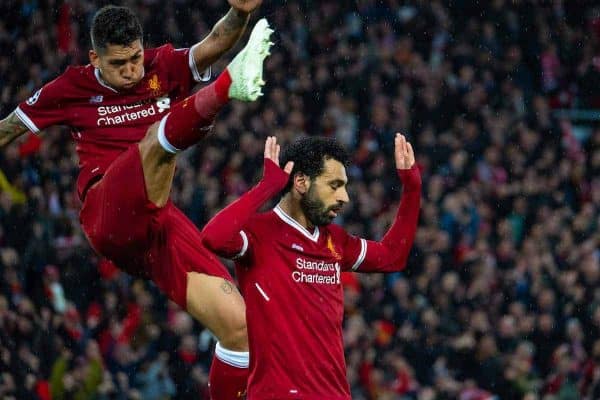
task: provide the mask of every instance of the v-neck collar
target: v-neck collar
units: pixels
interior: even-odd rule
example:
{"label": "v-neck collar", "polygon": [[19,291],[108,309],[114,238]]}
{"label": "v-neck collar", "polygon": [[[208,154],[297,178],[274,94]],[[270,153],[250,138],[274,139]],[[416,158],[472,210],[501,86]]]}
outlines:
{"label": "v-neck collar", "polygon": [[118,93],[118,91],[107,84],[101,76],[98,68],[94,68],[94,75],[98,83],[102,86],[116,93]]}
{"label": "v-neck collar", "polygon": [[316,243],[319,237],[319,230],[318,226],[315,226],[314,230],[315,231],[311,233],[304,227],[294,219],[283,211],[278,204],[273,210],[277,216],[287,224],[301,233],[306,237]]}

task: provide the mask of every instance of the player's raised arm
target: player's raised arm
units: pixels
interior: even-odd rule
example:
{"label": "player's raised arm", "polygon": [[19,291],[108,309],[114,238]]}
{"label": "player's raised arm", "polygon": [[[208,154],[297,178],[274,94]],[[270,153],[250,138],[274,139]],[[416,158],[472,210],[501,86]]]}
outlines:
{"label": "player's raised arm", "polygon": [[260,6],[263,0],[227,0],[231,7],[228,13],[216,23],[211,31],[203,40],[192,47],[192,53],[198,71],[203,71],[217,60],[226,52],[234,46],[243,33],[248,21],[250,13]]}
{"label": "player's raised arm", "polygon": [[15,139],[25,133],[29,130],[21,120],[17,116],[14,111],[4,119],[0,121],[0,147],[4,147],[10,143]]}
{"label": "player's raised arm", "polygon": [[279,193],[286,185],[293,167],[293,162],[288,162],[282,170],[279,166],[279,159],[280,147],[277,143],[275,137],[268,137],[265,142],[263,178],[258,184],[234,202],[222,210],[211,219],[202,231],[204,245],[210,250],[223,257],[232,258],[239,255],[243,255],[244,251],[248,244],[247,239],[241,231],[250,217],[256,213],[261,206],[271,198]]}
{"label": "player's raised arm", "polygon": [[421,186],[421,179],[419,171],[415,163],[415,156],[411,145],[402,134],[396,134],[395,141],[395,160],[397,172],[403,184],[403,191],[400,205],[393,223],[380,242],[362,240],[362,246],[360,255],[352,268],[358,272],[392,272],[404,269],[414,240],[417,227],[420,206]]}

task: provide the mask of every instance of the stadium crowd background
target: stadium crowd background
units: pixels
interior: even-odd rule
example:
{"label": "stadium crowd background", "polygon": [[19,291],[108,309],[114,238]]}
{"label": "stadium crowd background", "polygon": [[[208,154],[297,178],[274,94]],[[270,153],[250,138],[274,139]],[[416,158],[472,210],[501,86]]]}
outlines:
{"label": "stadium crowd background", "polygon": [[[211,138],[181,157],[173,198],[200,227],[220,209],[245,191],[261,176],[263,137],[275,134],[283,145],[301,135],[332,135],[351,149],[354,163],[348,168],[352,201],[338,221],[357,234],[379,239],[392,217],[400,194],[391,152],[394,132],[404,132],[414,144],[424,180],[422,215],[413,253],[405,273],[369,276],[345,275],[346,318],[344,328],[349,380],[354,399],[599,399],[600,395],[600,131],[594,123],[583,127],[555,115],[556,108],[600,109],[600,9],[585,1],[492,0],[488,2],[375,0],[265,1],[261,9],[277,30],[276,45],[266,67],[266,94],[257,104],[233,104],[220,115]],[[61,127],[45,130],[41,141],[31,136],[0,152],[0,398],[28,399],[116,399],[206,398],[206,373],[212,352],[210,335],[145,282],[133,280],[93,254],[79,226],[76,187],[77,159],[71,135]],[[108,2],[88,0],[10,0],[0,2],[0,113],[2,117],[69,64],[87,64],[88,28],[94,10]],[[120,3],[136,8],[146,32],[146,47],[170,41],[183,48],[202,38],[227,8],[224,0],[140,0]],[[222,70],[226,61],[214,65],[214,74]]]}

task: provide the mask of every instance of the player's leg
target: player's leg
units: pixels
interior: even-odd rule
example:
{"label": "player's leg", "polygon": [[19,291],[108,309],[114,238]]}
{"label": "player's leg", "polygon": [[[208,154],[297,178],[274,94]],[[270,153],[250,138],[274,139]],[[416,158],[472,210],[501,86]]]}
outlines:
{"label": "player's leg", "polygon": [[245,317],[245,304],[238,290],[230,280],[219,276],[213,276],[196,272],[187,272],[186,307],[188,312],[210,330],[217,337],[224,348],[236,351],[248,351],[248,346]]}
{"label": "player's leg", "polygon": [[214,400],[236,399],[235,395],[245,390],[248,371],[248,360],[244,302],[237,290],[229,290],[231,284],[224,285],[225,281],[231,282],[232,278],[216,256],[201,246],[200,232],[188,218],[171,203],[160,209],[148,201],[138,146],[132,146],[111,164],[102,179],[87,191],[80,216],[82,227],[92,246],[101,254],[114,262],[120,268],[133,275],[153,280],[165,295],[185,309],[212,331],[222,343],[217,350],[210,376]]}
{"label": "player's leg", "polygon": [[239,399],[245,394],[248,375],[249,359],[245,314],[245,305],[242,297],[233,283],[227,279],[195,272],[189,272],[187,287],[187,311],[204,325],[211,330],[218,340],[209,375],[209,388],[212,400]]}
{"label": "player's leg", "polygon": [[214,400],[236,399],[245,392],[249,363],[244,301],[234,284],[229,273],[216,256],[200,245],[200,233],[196,226],[178,209],[172,204],[167,204],[156,223],[160,232],[149,253],[151,278],[161,290],[188,312],[218,338],[218,344],[209,377],[211,397]]}
{"label": "player's leg", "polygon": [[160,210],[147,200],[140,155],[137,146],[133,145],[116,158],[106,171],[102,178],[87,190],[80,213],[80,222],[87,237],[94,249],[107,258],[113,261],[121,268],[137,276],[144,275],[145,270],[134,271],[135,267],[141,265],[140,258],[150,241],[149,233],[152,225],[152,219]]}
{"label": "player's leg", "polygon": [[216,81],[172,107],[169,113],[159,123],[152,126],[146,136],[139,145],[149,201],[162,208],[168,199],[175,168],[174,155],[198,142],[208,133],[216,115],[229,100],[254,101],[261,95],[261,87],[265,84],[262,78],[263,64],[272,43],[268,40],[272,32],[266,20],[262,19],[255,26],[245,47],[219,76]]}

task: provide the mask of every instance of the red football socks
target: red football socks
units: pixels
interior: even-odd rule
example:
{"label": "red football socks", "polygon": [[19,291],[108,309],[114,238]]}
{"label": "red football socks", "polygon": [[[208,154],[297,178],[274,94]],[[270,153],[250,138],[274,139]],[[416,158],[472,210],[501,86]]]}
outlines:
{"label": "red football socks", "polygon": [[167,152],[176,153],[193,145],[203,138],[210,130],[216,115],[229,100],[228,93],[231,82],[229,73],[226,69],[215,81],[172,107],[169,114],[161,121],[158,134],[160,143]]}
{"label": "red football socks", "polygon": [[217,350],[213,359],[209,375],[209,389],[211,400],[240,400],[245,398],[248,375],[249,371],[247,363],[248,357],[248,352],[233,352],[220,348],[227,353],[241,355],[246,358],[245,362],[237,363],[235,359],[220,360],[219,356],[226,358]]}

